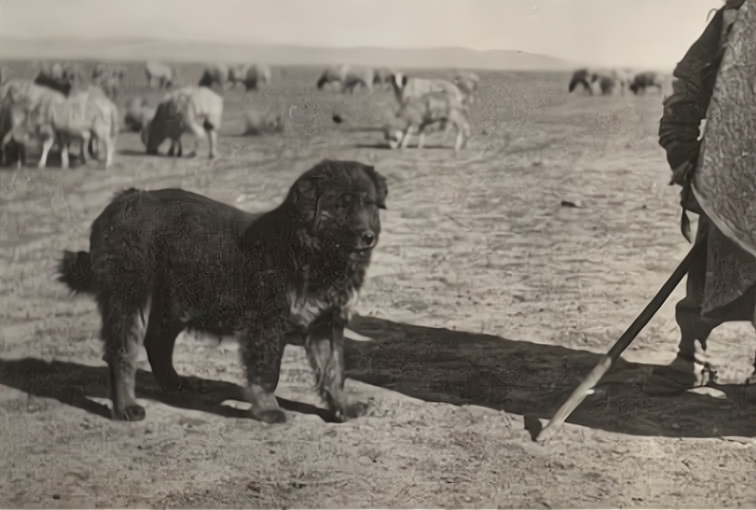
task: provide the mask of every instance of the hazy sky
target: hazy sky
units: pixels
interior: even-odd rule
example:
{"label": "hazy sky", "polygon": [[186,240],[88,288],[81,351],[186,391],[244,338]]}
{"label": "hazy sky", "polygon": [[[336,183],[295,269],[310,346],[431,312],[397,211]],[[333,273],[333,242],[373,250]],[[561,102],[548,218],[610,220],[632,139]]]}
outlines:
{"label": "hazy sky", "polygon": [[620,64],[625,65],[673,66],[705,27],[708,10],[722,5],[722,0],[0,0],[0,36],[39,38],[75,35],[82,37],[144,37],[213,39],[222,42],[260,42],[331,46],[354,46],[367,45],[398,47],[460,46],[475,49],[510,49],[543,54],[600,65]]}

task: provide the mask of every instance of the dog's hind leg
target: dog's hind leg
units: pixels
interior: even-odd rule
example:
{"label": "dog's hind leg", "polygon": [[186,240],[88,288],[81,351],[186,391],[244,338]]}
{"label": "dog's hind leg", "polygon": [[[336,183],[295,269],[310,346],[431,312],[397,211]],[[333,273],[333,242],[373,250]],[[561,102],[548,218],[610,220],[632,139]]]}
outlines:
{"label": "dog's hind leg", "polygon": [[265,423],[283,423],[287,420],[285,413],[280,408],[275,393],[279,380],[282,356],[285,343],[281,334],[282,326],[278,326],[261,328],[254,331],[246,331],[239,342],[242,360],[246,370],[247,384],[245,395],[251,405],[251,416]]}
{"label": "dog's hind leg", "polygon": [[143,338],[144,327],[143,314],[138,307],[130,307],[122,300],[114,296],[102,296],[99,300],[100,311],[102,318],[102,335],[105,345],[105,354],[103,358],[109,366],[109,376],[113,419],[124,421],[139,421],[145,419],[145,409],[136,402],[135,392],[137,363],[137,357]]}
{"label": "dog's hind leg", "polygon": [[311,365],[316,374],[316,387],[320,396],[325,402],[330,410],[334,412],[337,418],[343,421],[359,417],[367,411],[367,404],[360,402],[350,402],[344,391],[345,373],[344,362],[344,329],[346,322],[335,312],[335,317],[320,322],[312,328],[305,342],[306,352]]}
{"label": "dog's hind leg", "polygon": [[172,314],[165,295],[161,291],[156,291],[153,296],[149,313],[149,319],[144,340],[144,344],[155,380],[162,389],[168,391],[180,391],[183,387],[182,382],[173,365],[172,358],[176,340],[184,327],[180,320]]}

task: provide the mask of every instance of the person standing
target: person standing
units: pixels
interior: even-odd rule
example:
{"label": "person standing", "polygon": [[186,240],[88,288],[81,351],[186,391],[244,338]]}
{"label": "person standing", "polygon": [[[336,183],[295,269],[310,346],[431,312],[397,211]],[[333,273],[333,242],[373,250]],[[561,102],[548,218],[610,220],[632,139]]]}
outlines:
{"label": "person standing", "polygon": [[[715,379],[716,375],[708,362],[706,354],[707,340],[713,330],[723,323],[737,321],[754,321],[756,309],[756,259],[719,231],[701,210],[690,188],[690,179],[697,165],[701,142],[699,126],[706,115],[728,36],[737,11],[746,0],[727,0],[724,6],[718,9],[701,36],[693,44],[674,70],[673,94],[664,100],[659,130],[659,143],[665,151],[672,173],[671,184],[681,185],[682,233],[690,241],[687,211],[698,214],[697,238],[707,236],[706,247],[690,267],[687,278],[685,297],[677,303],[675,314],[681,335],[675,360],[669,365],[656,368],[644,385],[644,391],[651,394],[670,394],[705,385]],[[756,359],[753,372],[747,383],[756,383]]]}

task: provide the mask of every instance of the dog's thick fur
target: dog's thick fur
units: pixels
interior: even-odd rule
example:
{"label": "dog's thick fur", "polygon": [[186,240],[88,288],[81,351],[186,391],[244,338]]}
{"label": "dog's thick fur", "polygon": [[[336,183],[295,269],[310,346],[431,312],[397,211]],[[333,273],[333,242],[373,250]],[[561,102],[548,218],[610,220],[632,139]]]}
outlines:
{"label": "dog's thick fur", "polygon": [[65,252],[59,267],[59,280],[74,291],[94,295],[100,309],[105,354],[103,359],[109,364],[114,419],[133,421],[144,419],[146,410],[135,401],[136,354],[143,341],[157,383],[166,390],[179,390],[182,383],[171,362],[175,339],[184,328],[238,339],[248,382],[246,393],[253,417],[269,423],[286,421],[275,397],[286,334],[301,334],[316,377],[318,392],[338,418],[345,419],[361,415],[367,407],[362,402],[349,402],[343,391],[344,377],[343,332],[362,284],[381,230],[379,213],[388,193],[385,178],[369,166],[353,161],[324,160],[297,178],[281,206],[258,217],[180,188],[149,191],[130,189],[119,193],[92,224],[89,252]]}

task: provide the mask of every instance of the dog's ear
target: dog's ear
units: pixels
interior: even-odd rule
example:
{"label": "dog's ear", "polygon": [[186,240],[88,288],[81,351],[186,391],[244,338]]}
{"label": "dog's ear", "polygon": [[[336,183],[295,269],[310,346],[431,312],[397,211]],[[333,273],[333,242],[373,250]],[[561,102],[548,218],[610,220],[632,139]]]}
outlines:
{"label": "dog's ear", "polygon": [[365,172],[372,181],[376,189],[376,204],[381,209],[386,209],[386,205],[385,201],[387,197],[388,191],[386,178],[376,171],[373,166],[365,166]]}

